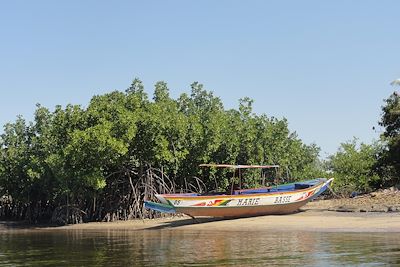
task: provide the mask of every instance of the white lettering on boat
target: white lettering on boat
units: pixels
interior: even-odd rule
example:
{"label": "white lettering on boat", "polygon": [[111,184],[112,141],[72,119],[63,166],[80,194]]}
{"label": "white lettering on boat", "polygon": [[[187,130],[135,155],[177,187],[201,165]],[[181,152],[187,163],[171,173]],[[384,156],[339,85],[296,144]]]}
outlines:
{"label": "white lettering on boat", "polygon": [[259,202],[260,198],[251,198],[247,199],[239,199],[237,205],[238,206],[250,206],[259,205]]}

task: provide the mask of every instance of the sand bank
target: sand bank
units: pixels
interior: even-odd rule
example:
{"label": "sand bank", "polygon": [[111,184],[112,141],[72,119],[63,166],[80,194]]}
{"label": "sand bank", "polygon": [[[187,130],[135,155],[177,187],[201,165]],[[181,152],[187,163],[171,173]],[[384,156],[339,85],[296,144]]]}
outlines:
{"label": "sand bank", "polygon": [[317,210],[309,210],[301,211],[297,213],[288,215],[274,215],[224,220],[208,218],[200,218],[195,221],[188,217],[182,217],[111,222],[89,223],[57,227],[38,227],[0,222],[0,231],[38,231],[61,230],[168,230],[209,231],[304,231],[327,232],[400,232],[400,213],[348,213]]}
{"label": "sand bank", "polygon": [[179,230],[208,231],[302,231],[335,232],[400,232],[400,191],[396,190],[385,190],[352,198],[343,198],[313,201],[304,206],[298,213],[287,215],[274,215],[234,219],[227,219],[199,218],[195,220],[185,216],[169,218],[125,221],[92,223],[65,226],[59,227],[37,226],[27,224],[11,222],[0,222],[0,232],[21,231],[77,230],[109,230],[113,229],[130,230],[154,230],[161,229],[166,230],[170,229]]}
{"label": "sand bank", "polygon": [[138,230],[149,229],[165,229],[205,231],[306,231],[331,232],[400,232],[400,213],[346,213],[327,211],[309,211],[311,210],[292,214],[275,216],[275,215],[223,220],[219,219],[201,218],[196,221],[188,217],[150,220],[103,223],[92,223],[61,227],[58,229],[134,229]]}

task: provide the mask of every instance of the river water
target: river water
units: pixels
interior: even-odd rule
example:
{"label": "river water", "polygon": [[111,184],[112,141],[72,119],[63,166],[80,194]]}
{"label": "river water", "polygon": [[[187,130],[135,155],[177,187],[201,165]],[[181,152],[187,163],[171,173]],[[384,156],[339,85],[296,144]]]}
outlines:
{"label": "river water", "polygon": [[400,266],[400,233],[332,233],[310,232],[264,232],[246,231],[238,232],[228,231],[224,232],[192,231],[168,229],[156,230],[68,230],[12,231],[0,233],[0,266],[268,266],[285,265],[306,266],[347,266],[351,265],[372,266]]}

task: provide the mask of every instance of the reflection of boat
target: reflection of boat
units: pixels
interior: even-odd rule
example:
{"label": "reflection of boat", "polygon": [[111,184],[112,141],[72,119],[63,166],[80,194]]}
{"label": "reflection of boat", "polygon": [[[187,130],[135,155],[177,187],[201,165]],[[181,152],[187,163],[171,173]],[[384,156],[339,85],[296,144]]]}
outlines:
{"label": "reflection of boat", "polygon": [[[232,185],[230,193],[212,193],[202,194],[194,193],[172,194],[160,194],[156,196],[161,203],[145,201],[146,208],[162,212],[171,213],[182,213],[192,217],[199,216],[224,217],[242,217],[273,214],[288,214],[296,211],[302,206],[319,195],[327,189],[327,188],[334,179],[318,178],[317,179],[275,186],[249,189],[233,188],[234,180],[232,178]],[[199,166],[220,167],[238,169],[240,174],[240,169],[257,168],[263,169],[279,167],[275,165],[266,166],[244,165],[220,165],[204,164]]]}

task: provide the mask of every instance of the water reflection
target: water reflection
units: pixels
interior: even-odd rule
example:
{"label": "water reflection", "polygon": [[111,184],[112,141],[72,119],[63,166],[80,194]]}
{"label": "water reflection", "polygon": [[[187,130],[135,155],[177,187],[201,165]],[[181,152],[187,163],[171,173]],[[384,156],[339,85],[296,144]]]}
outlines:
{"label": "water reflection", "polygon": [[302,265],[306,266],[335,265],[395,265],[400,264],[400,234],[364,233],[326,233],[304,232],[238,232],[228,231],[224,232],[188,231],[164,229],[164,230],[131,231],[127,230],[108,230],[99,231],[79,230],[35,231],[2,233],[0,237],[0,266],[7,266],[118,266],[227,266],[231,265],[252,266],[279,265]]}

